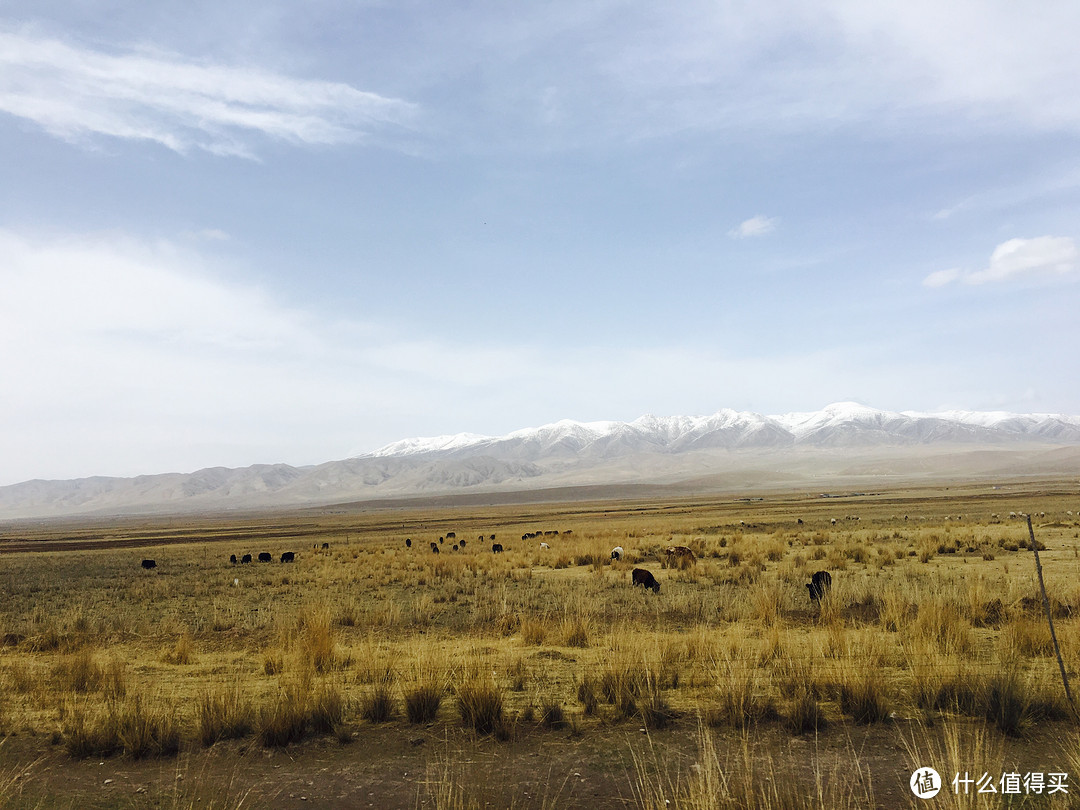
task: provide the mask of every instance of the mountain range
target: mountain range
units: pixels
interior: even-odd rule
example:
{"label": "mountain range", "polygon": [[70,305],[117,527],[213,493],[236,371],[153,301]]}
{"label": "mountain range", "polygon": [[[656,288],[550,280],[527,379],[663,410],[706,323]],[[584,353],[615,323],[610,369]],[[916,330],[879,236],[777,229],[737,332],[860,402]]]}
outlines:
{"label": "mountain range", "polygon": [[496,437],[467,434],[403,440],[342,460],[301,467],[279,464],[122,478],[96,477],[64,481],[34,480],[0,488],[0,519],[89,514],[157,513],[308,506],[391,498],[517,493],[521,498],[536,498],[538,493],[588,487],[591,494],[619,495],[619,487],[663,487],[669,491],[743,491],[775,487],[808,487],[907,480],[1043,475],[1080,473],[1080,416],[967,411],[932,413],[882,411],[854,403],[836,403],[819,411],[770,416],[725,409],[708,416],[642,417],[631,422],[580,422],[565,420]]}

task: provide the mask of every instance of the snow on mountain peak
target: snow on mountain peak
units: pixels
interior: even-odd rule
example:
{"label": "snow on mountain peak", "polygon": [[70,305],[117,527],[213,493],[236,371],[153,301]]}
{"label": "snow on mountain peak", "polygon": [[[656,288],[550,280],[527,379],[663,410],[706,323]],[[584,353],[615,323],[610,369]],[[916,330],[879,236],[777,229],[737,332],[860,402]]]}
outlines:
{"label": "snow on mountain peak", "polygon": [[388,444],[374,451],[363,453],[354,453],[350,457],[368,458],[413,455],[457,449],[474,445],[484,441],[492,440],[494,437],[471,433],[460,433],[433,437],[418,437],[399,440]]}
{"label": "snow on mountain peak", "polygon": [[970,441],[978,438],[1003,440],[1048,437],[1071,442],[1080,440],[1080,417],[1044,414],[1023,415],[1001,412],[953,411],[937,413],[883,411],[851,401],[836,402],[814,412],[795,412],[774,416],[724,409],[708,416],[642,416],[631,422],[607,421],[580,422],[566,419],[536,427],[522,429],[497,437],[469,433],[398,441],[358,457],[412,456],[426,454],[488,453],[496,456],[522,458],[589,450],[606,453],[628,451],[673,452],[710,447],[779,447],[794,444],[836,445],[873,442],[908,444],[935,441]]}

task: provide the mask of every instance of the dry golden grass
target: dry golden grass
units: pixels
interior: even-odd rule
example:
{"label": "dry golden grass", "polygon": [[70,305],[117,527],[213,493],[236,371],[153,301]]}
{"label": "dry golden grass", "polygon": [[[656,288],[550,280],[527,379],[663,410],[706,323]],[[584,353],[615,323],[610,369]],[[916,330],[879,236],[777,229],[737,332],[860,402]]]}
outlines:
{"label": "dry golden grass", "polygon": [[[725,502],[453,511],[292,518],[291,525],[207,524],[206,536],[228,531],[239,540],[169,544],[153,550],[158,569],[139,569],[143,548],[6,554],[0,584],[10,598],[0,603],[0,730],[59,732],[73,756],[122,752],[146,757],[238,737],[276,748],[316,735],[348,736],[364,724],[462,726],[497,739],[512,738],[521,724],[588,737],[591,728],[687,726],[700,717],[705,729],[751,734],[762,728],[798,735],[909,718],[986,721],[997,734],[1021,735],[1067,715],[1021,520],[999,517],[1024,507],[981,491],[972,496],[851,498],[843,503],[791,498],[752,504]],[[1070,672],[1080,671],[1079,513],[1067,516],[1064,498],[1035,494],[1033,503],[1049,516],[1037,526],[1059,639]],[[747,790],[713,774],[703,782],[664,784],[662,794],[694,808],[695,795],[739,797]],[[296,564],[229,565],[229,553],[298,550]],[[833,571],[833,590],[819,605],[810,603],[805,585],[816,570]],[[97,534],[167,536],[174,528],[126,522]],[[660,595],[629,586],[632,567],[647,567],[663,583]],[[666,568],[665,549],[674,544],[693,548],[695,564]],[[427,543],[454,530],[468,545],[432,555]],[[543,526],[574,530],[543,540],[518,538]],[[649,806],[660,786],[641,783],[640,802]],[[758,797],[767,806],[792,806],[784,796]],[[331,549],[310,551],[305,531]],[[505,553],[491,554],[490,534],[500,537]],[[616,544],[626,549],[621,562],[609,559]]]}

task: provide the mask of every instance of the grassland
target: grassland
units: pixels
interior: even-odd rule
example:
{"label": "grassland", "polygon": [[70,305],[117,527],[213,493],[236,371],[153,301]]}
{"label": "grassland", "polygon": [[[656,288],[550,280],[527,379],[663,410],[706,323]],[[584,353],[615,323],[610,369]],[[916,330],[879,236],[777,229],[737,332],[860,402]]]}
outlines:
{"label": "grassland", "polygon": [[[453,508],[347,509],[227,517],[8,523],[0,531],[0,651],[0,807],[287,806],[383,807],[919,807],[906,782],[914,767],[932,763],[947,772],[1072,771],[1069,796],[1027,796],[1028,806],[1068,806],[1080,792],[1080,749],[1039,596],[1023,513],[1032,513],[1066,670],[1080,672],[1080,490],[1073,480],[855,494],[783,494],[754,499],[704,499]],[[810,604],[805,583],[821,568],[833,572],[833,592],[821,607]],[[651,569],[663,586],[656,595],[630,586],[630,570]],[[669,569],[662,550],[672,544],[693,548],[697,562]],[[228,556],[264,552],[275,562],[231,565]],[[970,798],[948,796],[949,806],[986,806]],[[294,565],[277,562],[290,549],[298,554]],[[609,559],[614,545],[627,551],[621,562]],[[492,555],[491,534],[507,551]]]}

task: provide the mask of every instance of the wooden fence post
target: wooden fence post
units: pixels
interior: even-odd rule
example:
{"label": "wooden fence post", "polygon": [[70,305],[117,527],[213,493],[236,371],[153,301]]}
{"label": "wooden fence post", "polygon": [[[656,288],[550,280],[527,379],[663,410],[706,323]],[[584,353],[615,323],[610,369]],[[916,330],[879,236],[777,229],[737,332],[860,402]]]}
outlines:
{"label": "wooden fence post", "polygon": [[1030,545],[1034,555],[1039,583],[1044,607],[1062,679],[1066,697],[1073,715],[1077,717],[1077,710],[1073,701],[1065,668],[1062,658],[1052,619],[1052,614],[1046,591],[1040,559],[1038,552],[1038,545],[1033,530],[1030,513],[1026,517],[1029,531]]}

